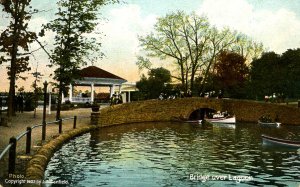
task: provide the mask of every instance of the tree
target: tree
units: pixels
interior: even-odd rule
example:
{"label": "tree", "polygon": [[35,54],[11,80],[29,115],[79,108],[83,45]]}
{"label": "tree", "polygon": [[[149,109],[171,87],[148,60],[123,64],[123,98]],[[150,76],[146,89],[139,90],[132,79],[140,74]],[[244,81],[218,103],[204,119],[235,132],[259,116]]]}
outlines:
{"label": "tree", "polygon": [[250,64],[253,59],[256,59],[260,57],[265,50],[262,43],[256,42],[255,41],[250,39],[247,35],[240,33],[236,35],[236,41],[230,48],[230,50],[242,56],[246,59],[246,64]]}
{"label": "tree", "polygon": [[[194,78],[197,71],[200,65],[201,57],[206,47],[206,43],[208,40],[208,31],[209,25],[208,21],[206,17],[198,17],[195,13],[188,15],[181,11],[177,11],[179,12],[169,14],[164,17],[159,18],[157,23],[155,25],[155,33],[152,33],[144,37],[139,37],[139,41],[149,57],[158,57],[162,59],[166,59],[172,61],[176,66],[179,70],[178,76],[174,75],[172,76],[180,81],[184,88],[185,93],[190,87],[193,87]],[[190,82],[191,86],[188,86]]]}
{"label": "tree", "polygon": [[217,59],[217,63],[215,65],[216,72],[215,76],[216,82],[216,86],[217,84],[222,92],[223,93],[227,93],[229,96],[237,98],[241,98],[242,96],[242,92],[244,89],[245,83],[247,79],[247,77],[249,73],[249,69],[245,63],[246,59],[242,56],[238,54],[232,52],[226,51],[222,51],[219,55]]}
{"label": "tree", "polygon": [[257,98],[262,98],[266,95],[270,96],[271,95],[275,94],[283,99],[286,97],[295,98],[300,97],[300,63],[299,65],[300,57],[300,49],[289,49],[281,55],[271,52],[264,53],[261,57],[255,60],[251,63],[250,81],[251,87]]}
{"label": "tree", "polygon": [[280,60],[280,66],[279,71],[280,69],[280,74],[277,74],[277,79],[282,80],[277,82],[282,84],[279,85],[282,89],[282,92],[286,94],[286,96],[290,97],[291,98],[299,98],[300,96],[300,48],[296,49],[289,49],[281,55]]}
{"label": "tree", "polygon": [[217,60],[218,55],[224,50],[226,50],[236,43],[236,32],[232,32],[227,27],[220,31],[217,28],[213,27],[210,30],[209,41],[207,46],[206,47],[206,52],[202,55],[203,61],[203,65],[200,70],[200,75],[197,79],[201,79],[200,86],[199,84],[198,92],[201,94],[206,91],[208,84],[207,84],[209,76],[209,75],[213,73],[214,71],[213,67]]}
{"label": "tree", "polygon": [[15,111],[13,109],[14,103],[16,80],[19,78],[25,78],[20,76],[20,73],[30,70],[28,64],[30,52],[29,51],[29,44],[33,42],[36,37],[36,33],[27,31],[28,29],[28,23],[31,19],[30,4],[30,0],[17,0],[19,1],[11,0],[2,0],[0,3],[4,7],[3,10],[8,16],[11,20],[8,27],[1,33],[0,40],[0,46],[2,47],[0,50],[1,55],[0,59],[0,63],[9,62],[8,71],[10,82],[8,101],[8,110],[7,114],[9,121]]}
{"label": "tree", "polygon": [[[219,30],[215,27],[211,27],[207,18],[203,16],[199,16],[194,13],[188,15],[181,11],[172,13],[158,19],[158,20],[154,27],[155,31],[144,37],[139,37],[140,44],[147,53],[145,54],[151,58],[156,57],[174,63],[177,71],[171,75],[173,77],[180,81],[184,88],[185,93],[189,88],[193,91],[198,90],[200,93],[206,90],[205,86],[212,71],[217,58],[221,51],[228,50],[234,50],[249,58],[259,55],[261,46],[254,42],[244,35],[233,32],[230,29],[226,28]],[[146,66],[148,69],[151,64],[149,60],[145,58],[138,57],[138,63],[139,68]],[[195,80],[197,77],[197,88],[195,88]]]}
{"label": "tree", "polygon": [[153,69],[149,70],[148,75],[149,76],[147,79],[145,75],[142,75],[141,80],[137,82],[137,84],[136,85],[140,92],[142,92],[146,99],[154,99],[158,98],[161,93],[165,93],[169,91],[170,88],[167,83],[170,83],[171,79],[171,75],[170,71],[164,68],[155,68],[157,69]]}
{"label": "tree", "polygon": [[272,95],[277,92],[282,92],[279,90],[282,90],[280,84],[282,84],[284,75],[282,74],[283,72],[280,73],[283,69],[280,68],[280,55],[279,55],[274,52],[267,52],[262,55],[261,58],[253,60],[251,64],[250,76],[251,92],[252,90],[254,96],[259,98],[263,98],[266,95]]}
{"label": "tree", "polygon": [[[55,46],[51,56],[51,66],[56,67],[54,74],[54,79],[58,82],[57,87],[59,88],[58,103],[56,117],[58,120],[60,117],[60,111],[62,98],[62,93],[67,92],[67,86],[71,83],[73,79],[78,78],[78,71],[80,66],[86,64],[89,55],[94,52],[99,50],[101,44],[96,42],[96,38],[91,37],[87,37],[89,33],[93,32],[97,23],[98,16],[97,12],[101,6],[111,2],[117,2],[117,0],[60,0],[58,3],[59,9],[58,7],[57,18],[50,22],[45,28],[51,30],[56,33],[55,40]],[[98,55],[100,56],[103,54],[99,52]]]}

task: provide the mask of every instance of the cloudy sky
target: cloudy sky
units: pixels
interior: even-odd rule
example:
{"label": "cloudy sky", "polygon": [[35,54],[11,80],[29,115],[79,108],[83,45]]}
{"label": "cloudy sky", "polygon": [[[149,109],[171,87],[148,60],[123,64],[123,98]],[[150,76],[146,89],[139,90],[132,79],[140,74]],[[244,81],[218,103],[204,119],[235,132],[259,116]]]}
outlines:
{"label": "cloudy sky", "polygon": [[[115,5],[108,5],[101,10],[104,19],[97,27],[97,31],[103,32],[103,35],[98,37],[103,45],[102,50],[106,56],[101,60],[94,64],[104,69],[120,76],[130,81],[135,81],[139,79],[139,73],[136,64],[136,56],[140,54],[137,36],[149,33],[152,29],[157,17],[163,16],[167,13],[178,10],[183,10],[188,13],[194,11],[200,15],[206,15],[209,19],[210,23],[220,28],[227,26],[233,30],[237,30],[246,34],[256,41],[262,42],[267,49],[279,53],[283,52],[290,48],[296,48],[300,47],[300,1],[294,0],[123,0],[123,3]],[[33,8],[48,10],[47,12],[39,13],[32,19],[30,27],[33,31],[39,31],[42,25],[53,19],[57,8],[54,0],[32,0],[32,4]],[[49,60],[43,51],[35,52],[35,58],[31,58],[30,66],[34,69],[38,63],[38,70],[45,75],[42,80],[50,80],[48,76],[51,70],[45,66],[49,64]],[[6,72],[5,65],[1,65],[0,68],[1,77],[0,82],[0,91],[8,91],[8,82],[6,78]],[[50,51],[53,34],[49,33],[41,40],[48,43],[47,47]],[[33,79],[28,79],[26,82],[22,81],[18,81],[18,85],[29,89]],[[7,22],[5,16],[0,13],[0,29],[1,33]],[[34,43],[31,47],[33,50],[40,47]],[[30,76],[30,73],[24,74]]]}

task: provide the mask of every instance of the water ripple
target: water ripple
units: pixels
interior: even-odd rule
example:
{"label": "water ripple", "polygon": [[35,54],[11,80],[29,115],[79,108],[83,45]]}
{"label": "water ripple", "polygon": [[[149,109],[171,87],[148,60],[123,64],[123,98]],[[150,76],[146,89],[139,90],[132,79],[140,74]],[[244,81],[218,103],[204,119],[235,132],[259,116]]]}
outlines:
{"label": "water ripple", "polygon": [[[260,134],[267,132],[277,134],[276,129],[271,131],[251,124],[237,124],[237,129],[226,129],[219,127],[215,127],[205,130],[193,127],[191,124],[155,123],[133,125],[121,127],[115,127],[107,128],[78,137],[72,140],[55,153],[48,165],[45,175],[46,180],[68,180],[74,186],[224,186],[232,186],[238,183],[233,180],[210,180],[203,182],[196,180],[190,180],[190,174],[214,176],[220,175],[229,176],[251,176],[252,180],[239,182],[239,186],[250,186],[254,185],[261,186],[297,186],[300,182],[300,155],[295,151],[265,150],[261,144]],[[300,134],[300,129],[283,128],[280,132],[282,136],[292,130],[294,134]]]}

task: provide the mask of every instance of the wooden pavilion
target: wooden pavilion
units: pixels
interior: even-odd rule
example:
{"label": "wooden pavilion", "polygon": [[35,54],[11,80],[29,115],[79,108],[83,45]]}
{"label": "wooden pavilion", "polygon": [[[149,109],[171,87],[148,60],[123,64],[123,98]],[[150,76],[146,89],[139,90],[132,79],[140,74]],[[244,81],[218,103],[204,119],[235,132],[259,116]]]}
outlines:
{"label": "wooden pavilion", "polygon": [[[71,84],[70,87],[69,92],[69,96],[64,100],[69,100],[70,102],[79,103],[93,103],[95,98],[94,91],[95,93],[95,87],[109,87],[110,92],[109,93],[110,97],[114,94],[116,89],[120,94],[122,91],[122,86],[127,80],[95,66],[90,66],[80,70],[80,79],[74,81],[74,84]],[[73,87],[75,86],[89,86],[91,91],[91,97],[89,98],[78,97],[78,96],[74,97],[73,94]]]}

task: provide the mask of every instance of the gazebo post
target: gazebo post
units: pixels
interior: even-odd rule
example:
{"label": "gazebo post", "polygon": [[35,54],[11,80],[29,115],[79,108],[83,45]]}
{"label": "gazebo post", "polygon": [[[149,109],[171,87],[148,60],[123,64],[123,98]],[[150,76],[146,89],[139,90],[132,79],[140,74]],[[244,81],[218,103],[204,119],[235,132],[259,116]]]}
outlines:
{"label": "gazebo post", "polygon": [[122,90],[122,85],[120,83],[119,88],[119,93],[120,95],[122,91],[121,88]]}
{"label": "gazebo post", "polygon": [[92,81],[91,86],[91,103],[95,102],[94,101],[94,83]]}
{"label": "gazebo post", "polygon": [[71,83],[69,86],[69,101],[72,102],[73,94],[73,88]]}
{"label": "gazebo post", "polygon": [[110,96],[111,98],[114,93],[114,85],[110,85]]}
{"label": "gazebo post", "polygon": [[65,103],[65,100],[64,93],[62,93],[62,98],[61,102],[64,103]]}
{"label": "gazebo post", "polygon": [[130,97],[130,91],[128,91],[128,101],[130,104],[131,101],[131,97],[130,99],[131,95]]}

